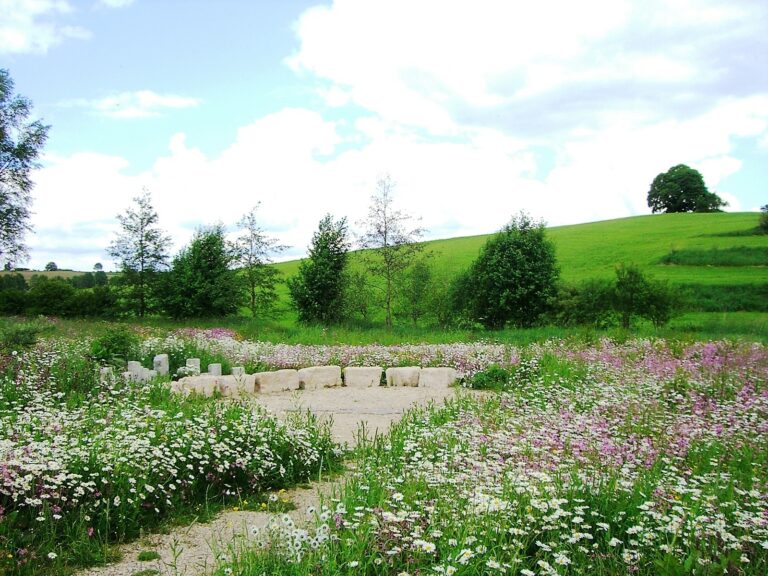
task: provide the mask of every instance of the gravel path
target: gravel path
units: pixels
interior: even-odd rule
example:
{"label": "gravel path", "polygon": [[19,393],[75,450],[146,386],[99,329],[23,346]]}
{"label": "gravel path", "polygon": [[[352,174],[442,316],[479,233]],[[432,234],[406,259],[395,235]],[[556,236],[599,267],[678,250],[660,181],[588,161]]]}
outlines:
{"label": "gravel path", "polygon": [[[142,572],[167,576],[203,576],[211,573],[218,554],[226,553],[227,547],[249,539],[252,527],[265,527],[273,515],[269,513],[248,511],[228,511],[219,515],[214,521],[204,524],[197,523],[175,529],[168,534],[151,535],[121,548],[122,560],[114,564],[81,571],[77,576],[133,576]],[[320,420],[331,419],[334,439],[338,442],[354,445],[360,425],[364,423],[367,434],[385,433],[391,424],[413,405],[442,404],[445,398],[456,395],[456,389],[400,388],[379,387],[366,389],[335,388],[312,391],[260,395],[253,400],[265,406],[279,417],[291,412],[311,410]],[[343,481],[343,477],[315,482],[308,488],[296,488],[280,494],[295,504],[296,509],[289,513],[297,524],[303,523],[307,507],[318,505],[322,499],[328,499]],[[139,561],[137,557],[141,551],[156,551],[160,556],[159,560]]]}

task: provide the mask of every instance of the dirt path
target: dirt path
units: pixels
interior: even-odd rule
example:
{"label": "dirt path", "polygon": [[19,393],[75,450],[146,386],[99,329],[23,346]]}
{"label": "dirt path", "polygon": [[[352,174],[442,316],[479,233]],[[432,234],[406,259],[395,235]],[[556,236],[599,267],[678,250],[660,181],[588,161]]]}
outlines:
{"label": "dirt path", "polygon": [[[250,538],[252,529],[265,527],[274,514],[249,511],[228,511],[221,514],[212,522],[205,524],[196,523],[173,530],[170,534],[152,535],[121,548],[122,560],[114,564],[81,571],[78,576],[132,576],[140,574],[170,576],[199,576],[210,574],[215,564],[217,554],[224,553],[233,542]],[[445,398],[456,395],[455,389],[400,388],[381,387],[366,389],[332,388],[315,391],[261,395],[254,400],[280,417],[289,412],[310,410],[322,420],[332,419],[332,434],[337,442],[354,445],[359,427],[363,422],[368,434],[385,433],[391,424],[413,405],[442,404]],[[296,509],[289,513],[298,525],[304,521],[307,506],[317,506],[322,498],[328,498],[343,481],[343,477],[315,482],[308,489],[295,488],[280,495],[295,504]],[[139,561],[138,556],[141,551],[155,551],[161,556],[158,560]]]}

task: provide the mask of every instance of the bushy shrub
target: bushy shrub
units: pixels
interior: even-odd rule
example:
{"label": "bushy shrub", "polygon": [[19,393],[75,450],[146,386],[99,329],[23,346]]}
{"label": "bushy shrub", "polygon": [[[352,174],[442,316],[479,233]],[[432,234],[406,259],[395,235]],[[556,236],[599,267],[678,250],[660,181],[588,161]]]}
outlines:
{"label": "bushy shrub", "polygon": [[30,321],[28,322],[11,322],[4,326],[0,326],[0,351],[5,350],[11,351],[33,346],[37,341],[39,337],[49,326],[39,321]]}
{"label": "bushy shrub", "polygon": [[505,390],[508,388],[512,372],[497,365],[492,365],[484,370],[476,373],[472,378],[470,384],[471,389],[490,390]]}
{"label": "bushy shrub", "polygon": [[110,328],[101,336],[95,339],[91,345],[91,354],[94,359],[103,363],[118,365],[123,365],[129,360],[133,358],[138,358],[140,351],[140,340],[138,336],[124,327]]}
{"label": "bushy shrub", "polygon": [[759,227],[764,233],[768,233],[768,204],[761,207],[761,213],[759,219]]}

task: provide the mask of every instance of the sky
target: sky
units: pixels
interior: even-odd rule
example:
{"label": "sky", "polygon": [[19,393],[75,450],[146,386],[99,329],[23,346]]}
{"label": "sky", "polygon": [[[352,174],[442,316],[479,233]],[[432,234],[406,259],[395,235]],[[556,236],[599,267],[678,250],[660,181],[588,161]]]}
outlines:
{"label": "sky", "polygon": [[553,226],[648,214],[647,192],[655,176],[680,163],[701,171],[708,187],[728,202],[728,211],[755,211],[768,202],[768,6],[764,0],[468,0],[249,0],[0,0],[0,64],[15,82],[16,92],[33,101],[35,117],[50,125],[49,138],[35,172],[28,267],[40,269],[53,260],[59,267],[90,271],[97,261],[114,270],[106,249],[120,231],[118,218],[146,188],[162,227],[173,239],[172,255],[187,244],[199,227],[222,222],[234,235],[237,221],[254,206],[262,229],[289,247],[278,259],[302,257],[323,215],[347,218],[351,231],[360,233],[378,180],[388,174],[395,183],[394,207],[412,215],[433,239],[495,232],[521,210]]}

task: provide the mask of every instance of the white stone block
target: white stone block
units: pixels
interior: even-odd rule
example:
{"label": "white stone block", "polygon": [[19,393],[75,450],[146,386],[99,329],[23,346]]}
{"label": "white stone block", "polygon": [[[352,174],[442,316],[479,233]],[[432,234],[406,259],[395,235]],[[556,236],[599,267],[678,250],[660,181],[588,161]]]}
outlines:
{"label": "white stone block", "polygon": [[165,376],[169,374],[169,358],[168,354],[158,354],[153,359],[153,367],[157,372],[160,376]]}
{"label": "white stone block", "polygon": [[386,370],[387,386],[402,386],[417,387],[419,384],[420,367],[391,367]]}
{"label": "white stone block", "polygon": [[190,358],[186,360],[186,367],[189,368],[193,369],[200,373],[201,367],[199,358]]}
{"label": "white stone block", "polygon": [[140,362],[136,361],[127,361],[127,371],[133,373],[131,374],[140,375],[142,372],[143,368]]}
{"label": "white stone block", "polygon": [[421,369],[419,377],[419,387],[432,388],[447,388],[453,385],[456,381],[458,377],[455,369],[448,367],[430,367]]}
{"label": "white stone block", "polygon": [[221,376],[222,374],[222,367],[221,363],[211,363],[209,364],[208,365],[207,372],[212,375],[215,376]]}
{"label": "white stone block", "polygon": [[242,367],[232,367],[231,370],[231,374],[236,377],[245,375],[245,369]]}
{"label": "white stone block", "polygon": [[100,381],[102,383],[111,381],[114,377],[113,368],[111,367],[101,367],[99,373]]}
{"label": "white stone block", "polygon": [[297,370],[291,369],[286,369],[270,372],[262,372],[255,374],[256,388],[258,392],[263,393],[279,392],[283,391],[299,389],[299,380]]}
{"label": "white stone block", "polygon": [[217,386],[220,393],[225,397],[241,397],[247,395],[252,395],[255,393],[256,381],[255,375],[244,375],[240,376],[229,375],[216,377]]}
{"label": "white stone block", "polygon": [[344,369],[344,385],[351,388],[361,388],[376,387],[380,386],[383,369],[380,367],[361,367],[349,366]]}
{"label": "white stone block", "polygon": [[306,390],[315,390],[327,387],[332,387],[341,386],[342,382],[341,375],[341,368],[338,366],[318,366],[305,368],[298,370],[299,388]]}
{"label": "white stone block", "polygon": [[122,378],[127,382],[134,381],[136,377],[135,373],[134,373],[130,371],[125,371],[121,373]]}

